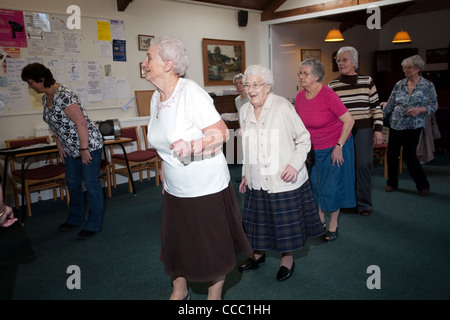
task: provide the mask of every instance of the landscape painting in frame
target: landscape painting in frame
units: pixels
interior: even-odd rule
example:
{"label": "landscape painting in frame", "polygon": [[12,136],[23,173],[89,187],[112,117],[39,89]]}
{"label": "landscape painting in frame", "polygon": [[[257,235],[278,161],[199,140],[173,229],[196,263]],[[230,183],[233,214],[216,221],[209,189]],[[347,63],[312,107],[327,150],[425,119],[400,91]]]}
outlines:
{"label": "landscape painting in frame", "polygon": [[245,70],[245,41],[220,40],[203,38],[202,43],[203,64],[204,74],[204,86],[210,86],[233,85],[233,79],[236,74],[243,73]]}

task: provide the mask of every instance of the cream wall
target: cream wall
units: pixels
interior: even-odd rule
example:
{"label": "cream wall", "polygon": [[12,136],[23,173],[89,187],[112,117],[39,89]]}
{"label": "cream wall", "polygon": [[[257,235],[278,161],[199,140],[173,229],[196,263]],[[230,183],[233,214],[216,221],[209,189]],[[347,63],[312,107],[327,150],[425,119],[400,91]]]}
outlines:
{"label": "cream wall", "polygon": [[[136,90],[155,89],[149,82],[139,77],[138,65],[145,57],[145,51],[138,51],[137,34],[147,34],[157,36],[169,35],[183,41],[191,58],[187,76],[203,86],[203,71],[201,46],[202,38],[207,38],[246,41],[246,57],[247,65],[260,62],[260,13],[249,12],[248,27],[239,27],[237,21],[237,10],[164,0],[133,0],[124,12],[117,11],[117,0],[42,0],[38,1],[30,0],[13,0],[6,4],[2,0],[0,8],[28,11],[65,14],[68,6],[74,4],[80,7],[82,17],[115,19],[124,21],[127,40],[127,65],[131,94]],[[45,125],[40,114],[9,116],[0,115],[0,147],[4,147],[4,140],[21,136],[33,136],[35,127]],[[137,112],[134,101],[128,110],[123,112],[121,108],[101,109],[87,108],[89,116],[92,120],[137,117]],[[235,89],[231,87],[206,87],[207,92],[221,92],[225,89]]]}

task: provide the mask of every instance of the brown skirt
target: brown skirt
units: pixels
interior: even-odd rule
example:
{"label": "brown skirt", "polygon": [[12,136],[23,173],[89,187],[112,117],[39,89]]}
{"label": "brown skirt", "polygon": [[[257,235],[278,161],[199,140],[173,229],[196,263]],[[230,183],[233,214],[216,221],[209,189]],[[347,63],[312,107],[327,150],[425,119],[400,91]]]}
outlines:
{"label": "brown skirt", "polygon": [[248,255],[253,252],[242,226],[240,211],[233,186],[231,184],[219,193],[193,198],[179,198],[164,192],[163,215],[161,233],[162,246],[160,258],[165,265],[165,273],[172,277],[181,276],[192,282],[208,282],[226,274],[236,267],[236,259],[237,253]]}

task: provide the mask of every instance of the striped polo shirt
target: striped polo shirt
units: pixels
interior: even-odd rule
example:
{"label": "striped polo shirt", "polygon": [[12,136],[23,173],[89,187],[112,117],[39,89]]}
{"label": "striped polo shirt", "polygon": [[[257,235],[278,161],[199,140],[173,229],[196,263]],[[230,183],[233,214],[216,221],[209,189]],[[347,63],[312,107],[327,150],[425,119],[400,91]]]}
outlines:
{"label": "striped polo shirt", "polygon": [[355,125],[357,129],[372,128],[376,131],[382,131],[383,125],[383,116],[379,101],[378,94],[374,82],[370,76],[358,75],[347,76],[341,75],[340,77],[329,82],[328,86],[339,95],[342,101],[349,111],[355,121]]}

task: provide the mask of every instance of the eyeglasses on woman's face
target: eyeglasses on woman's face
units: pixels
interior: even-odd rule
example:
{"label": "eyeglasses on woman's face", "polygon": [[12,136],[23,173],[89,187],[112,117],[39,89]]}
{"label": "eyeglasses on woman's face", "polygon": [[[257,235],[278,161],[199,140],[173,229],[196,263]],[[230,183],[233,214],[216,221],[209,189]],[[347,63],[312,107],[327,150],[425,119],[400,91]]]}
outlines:
{"label": "eyeglasses on woman's face", "polygon": [[304,76],[305,78],[310,76],[311,74],[311,72],[303,72],[301,71],[297,73],[298,77]]}
{"label": "eyeglasses on woman's face", "polygon": [[244,85],[244,89],[247,90],[251,89],[250,88],[254,90],[258,90],[261,86],[265,85],[265,83],[259,84],[255,83],[249,84],[251,83],[245,83]]}

